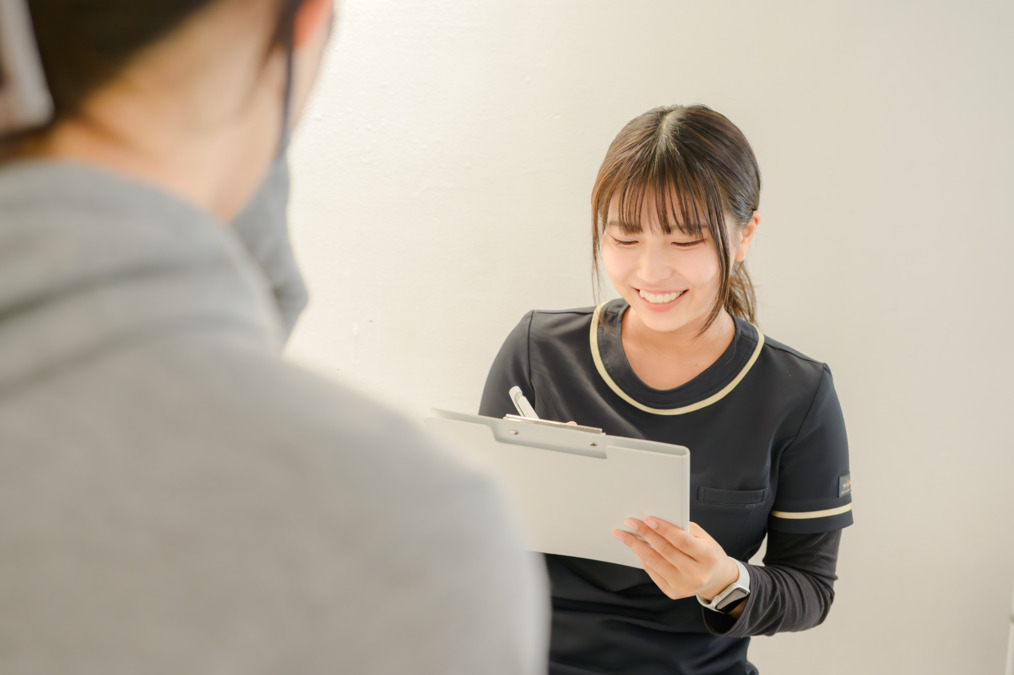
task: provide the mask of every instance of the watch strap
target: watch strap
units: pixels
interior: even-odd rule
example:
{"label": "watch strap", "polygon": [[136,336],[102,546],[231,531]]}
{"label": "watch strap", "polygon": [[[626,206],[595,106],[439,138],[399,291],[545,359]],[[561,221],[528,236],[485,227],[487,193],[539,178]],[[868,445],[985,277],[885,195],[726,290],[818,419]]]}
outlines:
{"label": "watch strap", "polygon": [[731,610],[743,600],[749,596],[749,572],[745,564],[737,560],[733,559],[739,571],[738,578],[708,602],[697,596],[699,603],[710,610],[718,612],[725,612]]}

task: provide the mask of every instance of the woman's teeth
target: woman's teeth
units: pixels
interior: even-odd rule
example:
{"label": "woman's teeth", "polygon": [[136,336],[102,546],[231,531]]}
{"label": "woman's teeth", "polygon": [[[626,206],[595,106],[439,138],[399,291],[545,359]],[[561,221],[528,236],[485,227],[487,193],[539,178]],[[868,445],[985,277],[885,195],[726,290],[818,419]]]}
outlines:
{"label": "woman's teeth", "polygon": [[683,294],[685,291],[657,294],[649,293],[641,289],[639,292],[640,297],[654,304],[662,304],[671,302]]}

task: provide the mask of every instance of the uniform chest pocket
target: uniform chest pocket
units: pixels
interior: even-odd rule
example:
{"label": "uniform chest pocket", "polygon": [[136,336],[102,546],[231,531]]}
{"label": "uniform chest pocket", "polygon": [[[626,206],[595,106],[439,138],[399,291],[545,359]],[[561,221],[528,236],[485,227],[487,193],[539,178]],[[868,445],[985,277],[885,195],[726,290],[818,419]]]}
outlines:
{"label": "uniform chest pocket", "polygon": [[769,490],[765,489],[757,490],[728,490],[701,486],[697,492],[696,499],[691,506],[691,518],[719,543],[728,554],[738,558],[763,539],[767,519]]}

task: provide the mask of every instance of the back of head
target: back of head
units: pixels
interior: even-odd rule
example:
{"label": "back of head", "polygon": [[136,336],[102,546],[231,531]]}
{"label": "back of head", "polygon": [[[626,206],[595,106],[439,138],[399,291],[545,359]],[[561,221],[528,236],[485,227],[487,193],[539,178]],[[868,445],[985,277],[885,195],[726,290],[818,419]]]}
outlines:
{"label": "back of head", "polygon": [[[157,185],[228,220],[239,212],[263,177],[289,127],[289,107],[305,103],[322,50],[331,0],[5,0],[5,14],[20,15],[20,29],[0,30],[0,72],[37,73],[37,78],[8,78],[0,87],[0,163],[20,158],[52,158],[99,166]],[[26,101],[29,94],[46,98],[50,107],[33,119],[5,119],[3,100]]]}
{"label": "back of head", "polygon": [[[192,16],[213,6],[237,0],[23,0],[30,22],[27,27],[33,27],[42,68],[53,102],[53,115],[46,126],[50,126],[77,113],[88,97],[123,71],[138,54],[172,32]],[[278,3],[278,39],[291,34],[293,20],[302,0],[271,0]],[[24,44],[17,51],[22,53],[7,58],[31,58],[23,52],[30,47]],[[12,8],[21,5],[17,0],[9,4]]]}

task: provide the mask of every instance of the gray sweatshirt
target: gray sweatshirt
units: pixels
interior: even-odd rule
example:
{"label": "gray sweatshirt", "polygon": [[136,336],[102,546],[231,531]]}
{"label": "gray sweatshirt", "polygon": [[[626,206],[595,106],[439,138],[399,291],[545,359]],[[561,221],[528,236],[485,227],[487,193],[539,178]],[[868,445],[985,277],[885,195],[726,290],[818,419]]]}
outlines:
{"label": "gray sweatshirt", "polygon": [[538,561],[521,550],[513,520],[491,484],[452,463],[411,425],[360,395],[284,363],[278,355],[281,331],[269,287],[231,231],[206,214],[165,193],[96,169],[39,161],[0,169],[0,671],[6,675],[89,673],[116,674],[405,673],[544,673],[547,620],[544,581]]}

